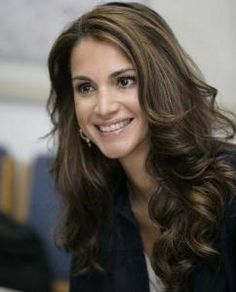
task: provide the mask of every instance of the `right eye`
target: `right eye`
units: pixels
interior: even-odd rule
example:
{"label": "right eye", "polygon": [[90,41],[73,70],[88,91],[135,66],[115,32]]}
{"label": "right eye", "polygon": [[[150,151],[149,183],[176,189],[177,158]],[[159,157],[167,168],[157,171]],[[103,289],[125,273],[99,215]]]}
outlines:
{"label": "right eye", "polygon": [[95,90],[93,86],[89,83],[81,83],[83,84],[79,84],[75,86],[75,88],[76,92],[82,95],[88,95],[94,91]]}

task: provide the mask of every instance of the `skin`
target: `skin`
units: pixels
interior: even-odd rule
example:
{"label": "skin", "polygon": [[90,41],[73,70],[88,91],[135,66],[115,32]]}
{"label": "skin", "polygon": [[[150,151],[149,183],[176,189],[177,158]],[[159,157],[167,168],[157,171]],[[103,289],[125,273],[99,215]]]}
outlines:
{"label": "skin", "polygon": [[150,256],[152,246],[157,229],[149,218],[147,205],[149,197],[148,195],[155,185],[153,180],[147,173],[145,169],[145,162],[150,147],[149,140],[148,123],[141,109],[138,97],[138,84],[135,67],[119,48],[110,43],[89,38],[84,38],[73,48],[71,56],[71,71],[76,113],[79,125],[82,130],[85,134],[100,150],[105,156],[111,159],[118,159],[123,167],[132,186],[132,192],[130,192],[131,207],[139,224],[145,250]]}

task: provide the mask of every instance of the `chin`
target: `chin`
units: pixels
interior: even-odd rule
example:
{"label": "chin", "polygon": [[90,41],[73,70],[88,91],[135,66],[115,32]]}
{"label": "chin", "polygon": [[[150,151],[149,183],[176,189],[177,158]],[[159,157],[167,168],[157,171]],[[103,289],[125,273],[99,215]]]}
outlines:
{"label": "chin", "polygon": [[120,159],[126,156],[127,154],[127,152],[125,151],[114,151],[114,149],[111,151],[105,150],[101,150],[102,154],[106,157],[110,159]]}
{"label": "chin", "polygon": [[106,153],[102,152],[104,156],[110,159],[119,159],[123,156],[122,155],[115,153]]}

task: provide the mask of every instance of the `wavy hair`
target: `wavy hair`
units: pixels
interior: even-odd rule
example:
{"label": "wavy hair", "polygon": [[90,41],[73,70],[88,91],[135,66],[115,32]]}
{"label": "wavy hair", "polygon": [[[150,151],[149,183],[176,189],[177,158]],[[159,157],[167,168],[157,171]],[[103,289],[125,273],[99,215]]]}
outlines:
{"label": "wavy hair", "polygon": [[212,259],[218,252],[213,243],[218,233],[224,214],[224,205],[227,199],[227,195],[234,187],[235,173],[230,163],[222,159],[220,155],[228,145],[227,141],[235,135],[235,123],[217,108],[215,100],[218,91],[206,83],[200,71],[178,42],[174,34],[163,18],[151,9],[141,4],[113,2],[98,6],[69,25],[56,40],[51,50],[48,61],[51,84],[51,91],[48,103],[48,109],[53,125],[52,134],[58,134],[58,147],[53,170],[58,188],[66,203],[66,210],[61,241],[64,247],[77,255],[78,261],[77,265],[80,271],[92,268],[99,269],[98,250],[98,237],[101,226],[112,219],[112,201],[110,195],[114,187],[114,178],[120,177],[124,174],[118,161],[105,158],[96,146],[89,148],[78,137],[78,125],[75,112],[70,67],[71,50],[84,38],[89,37],[113,43],[122,50],[133,63],[137,71],[139,90],[139,101],[149,124],[151,140],[151,149],[146,163],[147,171],[157,180],[159,188],[153,193],[149,203],[149,212],[151,217],[161,228],[161,236],[154,245],[152,259],[153,268],[166,285],[168,291],[187,291],[186,284],[191,280],[191,273],[201,258]]}

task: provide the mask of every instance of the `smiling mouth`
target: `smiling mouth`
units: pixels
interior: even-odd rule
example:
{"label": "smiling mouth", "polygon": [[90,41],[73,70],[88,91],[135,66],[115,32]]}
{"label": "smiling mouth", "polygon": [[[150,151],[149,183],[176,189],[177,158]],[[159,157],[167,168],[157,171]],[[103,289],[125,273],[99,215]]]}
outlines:
{"label": "smiling mouth", "polygon": [[107,133],[114,132],[123,128],[130,124],[133,119],[131,118],[124,120],[110,125],[100,126],[96,126],[100,132],[105,133]]}

